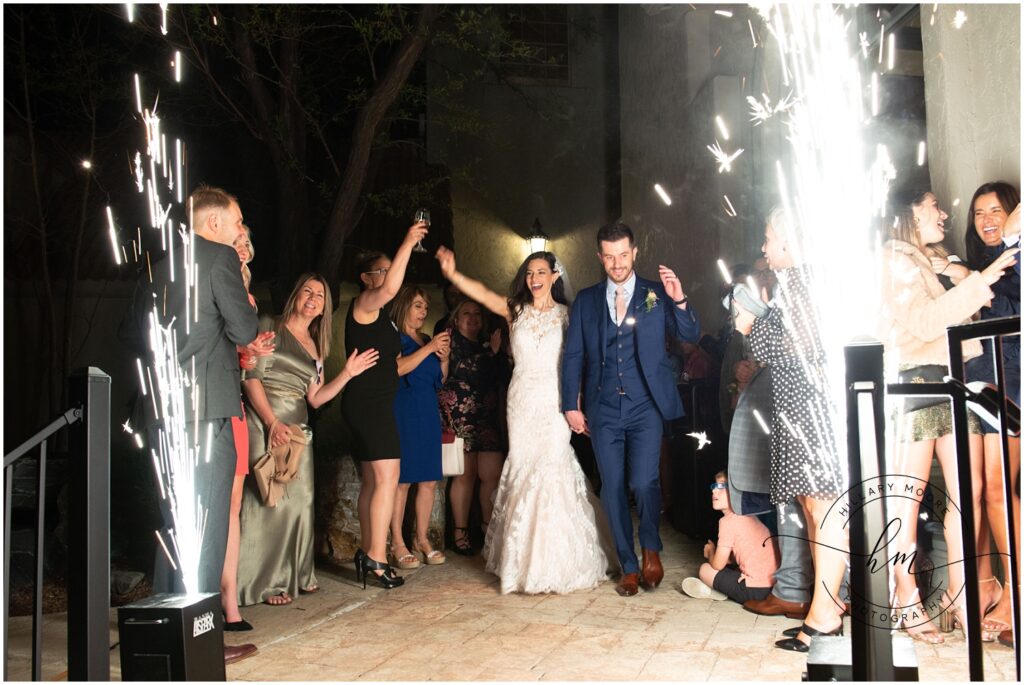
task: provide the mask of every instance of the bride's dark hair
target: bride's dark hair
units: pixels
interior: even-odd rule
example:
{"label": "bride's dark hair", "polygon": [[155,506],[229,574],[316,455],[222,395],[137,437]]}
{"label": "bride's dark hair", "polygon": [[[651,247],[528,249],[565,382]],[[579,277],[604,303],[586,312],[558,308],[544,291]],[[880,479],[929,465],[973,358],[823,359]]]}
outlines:
{"label": "bride's dark hair", "polygon": [[[545,260],[552,272],[559,272],[555,257],[551,252],[539,251],[528,256],[520,266],[512,282],[509,292],[508,305],[511,322],[515,322],[525,306],[532,304],[533,296],[526,284],[526,272],[530,262],[540,259]],[[554,301],[563,304],[567,304],[564,289],[563,279],[559,278],[552,284],[551,293]]]}

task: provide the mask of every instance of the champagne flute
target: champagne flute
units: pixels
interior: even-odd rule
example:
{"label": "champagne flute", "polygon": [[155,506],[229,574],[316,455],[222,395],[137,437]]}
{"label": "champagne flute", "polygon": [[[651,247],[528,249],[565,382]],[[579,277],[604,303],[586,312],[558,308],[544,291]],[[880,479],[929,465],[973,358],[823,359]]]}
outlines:
{"label": "champagne flute", "polygon": [[[420,208],[416,210],[413,219],[414,223],[424,222],[429,228],[431,221],[429,209],[424,208]],[[414,252],[425,253],[428,251],[422,246],[422,240],[419,240],[413,249]]]}

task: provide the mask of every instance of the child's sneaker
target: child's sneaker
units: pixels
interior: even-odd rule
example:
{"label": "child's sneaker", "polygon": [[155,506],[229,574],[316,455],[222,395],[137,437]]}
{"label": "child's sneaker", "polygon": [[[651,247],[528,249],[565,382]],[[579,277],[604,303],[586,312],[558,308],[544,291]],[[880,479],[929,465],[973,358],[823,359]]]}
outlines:
{"label": "child's sneaker", "polygon": [[718,601],[729,599],[726,595],[704,584],[699,578],[693,577],[688,577],[682,581],[681,588],[682,592],[691,597],[698,599],[710,599]]}

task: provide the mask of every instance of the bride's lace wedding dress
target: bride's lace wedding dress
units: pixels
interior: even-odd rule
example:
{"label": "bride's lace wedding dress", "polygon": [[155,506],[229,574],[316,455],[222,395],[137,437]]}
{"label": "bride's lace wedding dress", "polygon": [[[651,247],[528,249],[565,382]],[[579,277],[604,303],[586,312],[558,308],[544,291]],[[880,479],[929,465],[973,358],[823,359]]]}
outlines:
{"label": "bride's lace wedding dress", "polygon": [[565,593],[593,587],[606,578],[610,560],[615,558],[609,530],[599,500],[592,492],[570,445],[570,430],[560,410],[559,382],[564,333],[568,323],[567,308],[560,304],[544,313],[527,304],[511,328],[511,344],[515,365],[507,397],[509,452],[495,497],[494,508],[483,551],[487,571],[500,577],[501,593]]}

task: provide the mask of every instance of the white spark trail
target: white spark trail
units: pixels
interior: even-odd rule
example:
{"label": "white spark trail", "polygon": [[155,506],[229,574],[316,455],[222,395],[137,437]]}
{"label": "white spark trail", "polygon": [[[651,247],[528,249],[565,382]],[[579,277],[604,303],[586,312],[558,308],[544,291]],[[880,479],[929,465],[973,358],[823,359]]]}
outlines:
{"label": "white spark trail", "polygon": [[[168,132],[157,112],[159,96],[148,109],[144,104],[141,79],[137,72],[133,77],[135,107],[143,128],[142,148],[131,157],[130,173],[149,213],[149,231],[153,241],[158,234],[167,262],[167,278],[174,287],[186,287],[185,311],[168,311],[170,304],[166,291],[154,292],[148,317],[149,363],[137,358],[136,367],[143,396],[149,395],[157,427],[151,437],[155,442],[149,449],[162,500],[169,512],[166,528],[155,532],[160,547],[175,571],[180,573],[186,593],[199,591],[199,558],[207,523],[207,503],[197,496],[197,467],[209,463],[213,444],[212,424],[202,436],[197,430],[200,391],[193,369],[191,378],[184,373],[178,359],[178,327],[182,322],[187,329],[194,308],[198,312],[198,299],[191,296],[199,279],[191,248],[191,234],[186,225],[185,191],[185,147],[181,138],[173,137],[173,150],[169,150]],[[116,260],[120,263],[112,209],[107,207],[110,236]],[[173,74],[176,82],[180,82],[183,67],[181,51],[174,51]],[[161,33],[168,35],[170,4],[161,4]],[[143,251],[142,230],[139,226],[132,250]],[[149,250],[145,251],[150,284],[153,280]],[[173,221],[185,228],[180,245]],[[127,5],[128,21],[134,18],[133,5]],[[143,448],[141,434],[133,433],[136,444]]]}
{"label": "white spark trail", "polygon": [[117,234],[111,207],[107,205],[106,210],[108,219],[109,235],[113,250],[116,264],[119,266],[121,265],[121,257],[118,248]]}
{"label": "white spark trail", "polygon": [[[879,113],[881,92],[877,67],[871,70],[875,56],[881,66],[887,45],[892,70],[896,44],[891,32],[887,43],[885,26],[880,27],[878,55],[867,56],[867,36],[856,33],[850,8],[818,3],[787,3],[769,7],[765,21],[778,45],[782,81],[791,88],[793,101],[785,113],[787,147],[784,158],[776,161],[779,206],[785,209],[790,221],[789,245],[806,279],[811,301],[796,297],[785,271],[780,272],[776,298],[792,337],[801,347],[797,350],[800,372],[816,390],[814,400],[801,410],[801,420],[782,414],[782,426],[802,448],[813,454],[828,454],[821,460],[823,469],[809,474],[821,492],[843,492],[847,479],[843,347],[857,336],[874,332],[879,304],[878,239],[874,222],[885,209],[887,190],[896,173],[886,148],[864,145],[868,106],[873,117]],[[755,126],[776,114],[766,95],[762,102],[748,97]],[[841,256],[835,242],[841,236]],[[870,72],[870,91],[864,89]]]}
{"label": "white spark trail", "polygon": [[736,217],[737,213],[727,195],[723,195],[723,198],[726,205],[726,210],[728,215],[732,217]]}
{"label": "white spark trail", "polygon": [[716,115],[715,120],[716,125],[724,140],[728,141],[730,137],[728,129],[724,121],[720,115]]}
{"label": "white spark trail", "polygon": [[719,258],[717,261],[717,265],[724,280],[726,285],[730,285],[734,282],[731,274],[727,266],[723,260]]}
{"label": "white spark trail", "polygon": [[718,173],[729,172],[732,168],[732,163],[745,149],[739,148],[733,153],[726,153],[721,147],[716,139],[715,144],[706,146],[713,156],[718,166]]}
{"label": "white spark trail", "polygon": [[672,203],[671,197],[668,194],[659,183],[654,184],[654,189],[666,206],[670,206]]}

